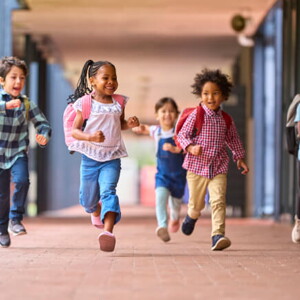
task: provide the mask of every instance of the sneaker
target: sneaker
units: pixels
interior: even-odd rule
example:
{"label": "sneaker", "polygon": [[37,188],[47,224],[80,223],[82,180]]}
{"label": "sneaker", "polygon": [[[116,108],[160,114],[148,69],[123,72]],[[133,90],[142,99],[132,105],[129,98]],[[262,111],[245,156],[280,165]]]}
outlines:
{"label": "sneaker", "polygon": [[27,233],[25,228],[21,222],[21,221],[14,219],[13,219],[9,221],[8,231],[12,233],[12,234],[16,236],[19,235],[23,235]]}
{"label": "sneaker", "polygon": [[0,246],[4,248],[5,248],[9,247],[11,242],[9,233],[4,233],[6,234],[0,233]]}
{"label": "sneaker", "polygon": [[166,242],[170,241],[170,238],[167,228],[163,227],[159,227],[156,229],[156,233],[159,238],[163,241]]}
{"label": "sneaker", "polygon": [[114,251],[115,246],[116,242],[116,239],[114,234],[107,231],[106,231],[102,233],[98,236],[98,238],[100,249],[101,250],[105,252],[110,252]]}
{"label": "sneaker", "polygon": [[216,235],[212,237],[212,246],[211,250],[222,250],[229,247],[231,245],[231,241],[226,237],[222,235]]}
{"label": "sneaker", "polygon": [[179,230],[180,224],[179,218],[178,220],[170,220],[168,226],[168,230],[173,233],[177,232]]}
{"label": "sneaker", "polygon": [[292,236],[292,241],[295,243],[300,243],[300,219],[297,218],[297,216],[295,216],[295,224],[292,231],[291,238]]}
{"label": "sneaker", "polygon": [[182,224],[181,231],[182,229],[182,232],[186,235],[191,235],[194,229],[196,221],[197,221],[197,219],[193,219],[191,218],[187,215],[184,220]]}

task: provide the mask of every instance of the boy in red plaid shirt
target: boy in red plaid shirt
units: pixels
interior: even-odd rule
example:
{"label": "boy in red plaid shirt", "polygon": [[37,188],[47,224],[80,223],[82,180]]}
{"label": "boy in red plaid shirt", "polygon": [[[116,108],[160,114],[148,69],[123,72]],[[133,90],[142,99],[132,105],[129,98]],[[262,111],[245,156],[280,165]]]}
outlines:
{"label": "boy in red plaid shirt", "polygon": [[237,168],[242,170],[242,174],[248,173],[249,169],[247,165],[244,161],[245,152],[235,125],[232,119],[229,129],[227,127],[220,106],[222,102],[227,100],[231,91],[232,85],[227,76],[219,70],[212,70],[204,69],[201,74],[196,75],[194,84],[192,85],[193,93],[201,98],[201,104],[204,110],[204,118],[200,134],[195,136],[193,135],[197,110],[195,109],[187,118],[178,135],[178,141],[183,149],[187,152],[183,165],[187,171],[187,179],[190,197],[189,199],[187,216],[182,224],[182,232],[189,236],[193,231],[197,220],[201,214],[201,210],[205,207],[205,197],[207,188],[210,196],[210,203],[212,211],[212,250],[222,250],[230,246],[231,242],[225,235],[226,192],[229,158],[227,154],[226,147],[230,149],[233,155],[233,159],[237,164]]}

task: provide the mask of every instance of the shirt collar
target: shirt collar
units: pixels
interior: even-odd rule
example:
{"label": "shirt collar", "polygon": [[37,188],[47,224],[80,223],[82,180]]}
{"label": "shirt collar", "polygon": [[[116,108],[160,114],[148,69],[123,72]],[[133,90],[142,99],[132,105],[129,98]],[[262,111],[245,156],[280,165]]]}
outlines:
{"label": "shirt collar", "polygon": [[[12,99],[11,95],[6,92],[5,90],[0,88],[0,93],[1,97],[3,100],[8,101]],[[21,95],[20,94],[18,98],[23,102],[24,101],[24,97]]]}
{"label": "shirt collar", "polygon": [[207,115],[208,114],[210,116],[215,116],[217,113],[217,115],[221,115],[221,108],[218,109],[218,111],[215,111],[210,109],[205,106],[205,104],[201,103],[203,104],[201,104]]}

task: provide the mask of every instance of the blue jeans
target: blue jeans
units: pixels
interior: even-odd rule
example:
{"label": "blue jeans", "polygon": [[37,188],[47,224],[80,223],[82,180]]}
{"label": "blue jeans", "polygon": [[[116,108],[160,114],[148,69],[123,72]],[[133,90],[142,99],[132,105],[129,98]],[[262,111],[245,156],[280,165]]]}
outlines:
{"label": "blue jeans", "polygon": [[178,220],[180,216],[180,212],[182,200],[183,199],[179,198],[172,197],[170,192],[167,188],[163,187],[158,187],[155,189],[156,195],[156,216],[158,224],[158,227],[162,227],[166,228],[167,226],[168,217],[167,206],[169,203],[170,211],[170,219],[174,221]]}
{"label": "blue jeans", "polygon": [[107,212],[113,212],[117,214],[115,222],[116,223],[120,220],[121,214],[118,196],[116,194],[116,189],[120,174],[121,166],[120,159],[103,162],[99,162],[82,155],[80,174],[80,203],[88,214],[96,211],[98,203],[101,199],[102,204],[101,217],[102,223]]}
{"label": "blue jeans", "polygon": [[[7,233],[8,221],[10,219],[22,220],[25,212],[25,203],[30,183],[29,180],[28,163],[28,159],[27,155],[23,156],[24,157],[19,157],[10,169],[0,169],[0,233]],[[12,205],[10,208],[10,186],[11,178],[14,185],[14,191],[12,199]]]}

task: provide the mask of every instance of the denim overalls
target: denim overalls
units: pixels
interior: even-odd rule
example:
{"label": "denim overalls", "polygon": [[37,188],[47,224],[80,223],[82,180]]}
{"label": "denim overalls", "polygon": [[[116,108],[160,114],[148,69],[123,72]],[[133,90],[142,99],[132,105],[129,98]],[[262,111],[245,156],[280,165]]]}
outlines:
{"label": "denim overalls", "polygon": [[156,215],[158,223],[158,227],[162,227],[166,228],[168,219],[167,212],[167,203],[169,199],[170,215],[171,220],[178,220],[183,196],[184,194],[186,182],[186,170],[182,168],[184,157],[183,153],[173,153],[163,150],[162,148],[165,143],[175,144],[173,137],[165,138],[161,137],[161,129],[159,126],[158,132],[157,157],[157,169],[155,185],[156,191]]}
{"label": "denim overalls", "polygon": [[162,149],[164,143],[170,143],[175,146],[175,143],[173,137],[165,138],[160,138],[161,132],[161,127],[158,130],[158,136],[159,138],[157,152],[157,164],[156,183],[156,187],[165,187],[169,189],[172,196],[178,198],[183,198],[186,181],[186,170],[182,168],[184,157],[182,153],[177,154],[166,151]]}

